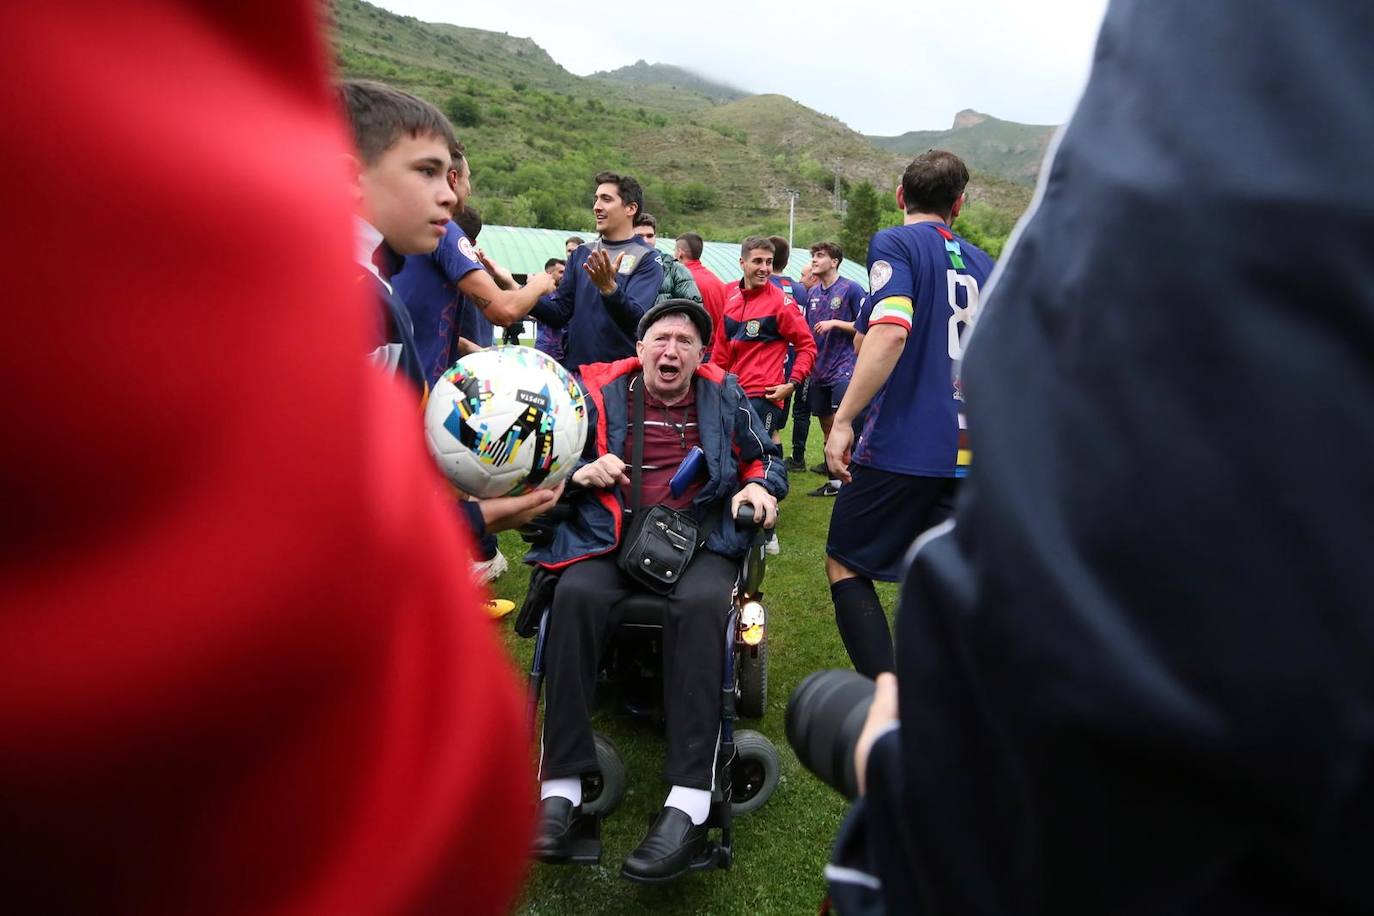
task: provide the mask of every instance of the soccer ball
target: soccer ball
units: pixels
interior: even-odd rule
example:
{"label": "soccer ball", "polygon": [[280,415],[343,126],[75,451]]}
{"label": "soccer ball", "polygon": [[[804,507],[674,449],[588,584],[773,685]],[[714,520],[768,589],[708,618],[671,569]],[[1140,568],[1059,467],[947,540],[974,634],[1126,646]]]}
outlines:
{"label": "soccer ball", "polygon": [[517,346],[502,346],[473,353],[459,360],[441,376],[430,395],[424,417],[427,444],[441,470],[459,489],[481,498],[523,494],[539,488],[553,488],[570,473],[582,451],[587,431],[587,409],[580,385],[553,359],[534,349]]}

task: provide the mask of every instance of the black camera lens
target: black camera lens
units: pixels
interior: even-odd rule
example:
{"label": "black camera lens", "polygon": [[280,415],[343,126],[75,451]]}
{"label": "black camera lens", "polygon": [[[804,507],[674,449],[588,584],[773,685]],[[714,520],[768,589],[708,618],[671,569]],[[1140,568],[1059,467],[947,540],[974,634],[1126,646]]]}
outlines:
{"label": "black camera lens", "polygon": [[832,669],[815,672],[807,676],[794,691],[789,701],[785,718],[785,729],[789,743],[803,765],[822,780],[850,800],[857,798],[858,788],[853,759],[854,750],[871,706],[875,687],[874,681],[851,670]]}

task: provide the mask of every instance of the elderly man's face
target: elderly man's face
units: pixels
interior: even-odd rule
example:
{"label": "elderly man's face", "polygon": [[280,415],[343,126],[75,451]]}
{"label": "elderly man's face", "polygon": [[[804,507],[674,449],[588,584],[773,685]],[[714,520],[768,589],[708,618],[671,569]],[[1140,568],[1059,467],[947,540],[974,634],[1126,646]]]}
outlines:
{"label": "elderly man's face", "polygon": [[680,313],[665,315],[649,327],[643,340],[636,343],[637,354],[643,364],[647,390],[660,400],[670,405],[686,396],[695,372],[701,361],[702,343],[696,327],[689,317]]}

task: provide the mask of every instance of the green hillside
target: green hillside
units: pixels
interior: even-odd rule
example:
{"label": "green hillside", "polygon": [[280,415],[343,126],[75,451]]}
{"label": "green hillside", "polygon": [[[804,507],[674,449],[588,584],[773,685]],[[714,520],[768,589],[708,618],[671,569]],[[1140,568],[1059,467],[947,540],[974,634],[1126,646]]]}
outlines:
{"label": "green hillside", "polygon": [[910,156],[931,148],[945,149],[962,157],[971,167],[992,173],[1023,184],[1034,184],[1049,142],[1056,128],[1045,125],[1030,125],[998,119],[972,110],[965,110],[956,115],[953,127],[946,131],[911,131],[896,137],[870,136],[865,138],[877,147]]}
{"label": "green hillside", "polygon": [[[787,234],[787,187],[798,189],[796,241],[802,245],[839,235],[840,217],[831,210],[836,170],[844,190],[864,179],[873,183],[886,203],[908,156],[878,148],[835,119],[776,95],[749,96],[726,102],[720,86],[698,76],[691,83],[663,82],[687,71],[648,64],[583,78],[565,70],[530,39],[396,15],[359,0],[332,0],[332,35],[337,66],[341,76],[382,80],[433,101],[447,113],[467,147],[473,168],[474,206],[490,223],[551,228],[590,228],[591,176],[603,168],[629,172],[646,186],[646,209],[660,219],[660,233],[669,237],[688,230],[726,241],[754,233]],[[1028,192],[1014,184],[980,173],[969,192],[995,217],[991,224],[1010,226],[1028,202]],[[890,202],[887,222],[900,218]]]}
{"label": "green hillside", "polygon": [[715,82],[692,71],[671,65],[655,63],[651,64],[641,59],[634,64],[611,71],[593,73],[591,78],[629,85],[667,87],[671,89],[683,89],[693,91],[715,101],[728,102],[746,97],[749,93],[731,86]]}

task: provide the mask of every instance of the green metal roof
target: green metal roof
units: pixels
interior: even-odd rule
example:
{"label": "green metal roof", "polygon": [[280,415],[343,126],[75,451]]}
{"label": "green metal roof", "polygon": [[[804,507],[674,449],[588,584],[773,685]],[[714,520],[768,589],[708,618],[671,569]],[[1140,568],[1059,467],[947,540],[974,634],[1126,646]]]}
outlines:
{"label": "green metal roof", "polygon": [[[596,237],[595,231],[579,230],[563,230],[487,225],[482,228],[477,244],[492,260],[516,274],[528,274],[542,271],[548,259],[565,257],[565,240],[573,235],[589,240]],[[739,242],[708,241],[704,243],[702,263],[725,282],[737,282],[743,274],[739,266]],[[841,263],[840,274],[867,288],[867,277],[864,265],[846,259]],[[807,257],[797,257],[796,251],[784,273],[799,279],[801,267],[807,262]],[[660,239],[657,248],[670,255],[674,249],[674,241]]]}

